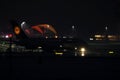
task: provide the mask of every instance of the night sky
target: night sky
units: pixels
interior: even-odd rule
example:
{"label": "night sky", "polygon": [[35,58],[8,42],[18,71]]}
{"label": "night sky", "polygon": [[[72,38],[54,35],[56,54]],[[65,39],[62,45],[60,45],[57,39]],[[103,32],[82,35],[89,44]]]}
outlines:
{"label": "night sky", "polygon": [[104,30],[104,27],[107,26],[112,31],[120,31],[120,1],[118,0],[98,0],[94,1],[88,0],[76,0],[78,1],[72,0],[67,0],[69,1],[61,0],[28,0],[30,1],[20,0],[0,0],[0,31],[9,31],[11,30],[11,26],[9,22],[9,20],[14,19],[20,21],[25,21],[31,25],[35,25],[43,23],[47,23],[53,25],[54,27],[57,31],[60,34],[64,33],[65,34],[70,34],[71,32],[71,26],[74,25],[75,27],[75,28],[79,34],[79,35],[90,34],[94,32],[98,32]]}

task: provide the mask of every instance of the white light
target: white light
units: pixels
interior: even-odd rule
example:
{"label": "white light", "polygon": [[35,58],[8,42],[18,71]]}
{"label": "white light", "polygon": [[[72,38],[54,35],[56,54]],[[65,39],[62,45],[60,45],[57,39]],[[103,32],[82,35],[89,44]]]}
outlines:
{"label": "white light", "polygon": [[77,50],[77,47],[75,47],[75,50]]}
{"label": "white light", "polygon": [[58,38],[58,36],[55,36],[55,38]]}
{"label": "white light", "polygon": [[4,35],[2,35],[2,38],[4,38]]}
{"label": "white light", "polygon": [[93,38],[90,38],[90,40],[93,40]]}
{"label": "white light", "polygon": [[105,29],[108,30],[108,27],[106,25]]}
{"label": "white light", "polygon": [[23,26],[26,22],[25,21],[21,23],[21,26]]}
{"label": "white light", "polygon": [[65,52],[68,50],[66,49],[62,50]]}
{"label": "white light", "polygon": [[63,47],[61,44],[60,47]]}
{"label": "white light", "polygon": [[8,34],[7,36],[6,34],[5,38],[9,38]]}
{"label": "white light", "polygon": [[63,36],[63,38],[68,38],[65,36]]}
{"label": "white light", "polygon": [[13,48],[15,48],[15,45],[10,46]]}
{"label": "white light", "polygon": [[82,52],[81,56],[85,56],[84,52],[83,54]]}
{"label": "white light", "polygon": [[75,56],[77,56],[77,53],[75,51]]}
{"label": "white light", "polygon": [[72,28],[73,29],[76,27],[73,25]]}
{"label": "white light", "polygon": [[37,48],[41,49],[43,47],[40,46]]}
{"label": "white light", "polygon": [[49,36],[44,37],[47,39],[48,37]]}
{"label": "white light", "polygon": [[48,29],[50,26],[51,25],[47,25]]}

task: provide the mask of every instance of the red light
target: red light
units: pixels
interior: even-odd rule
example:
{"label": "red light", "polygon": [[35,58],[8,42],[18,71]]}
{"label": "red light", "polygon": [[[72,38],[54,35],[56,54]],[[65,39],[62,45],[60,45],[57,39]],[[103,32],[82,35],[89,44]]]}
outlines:
{"label": "red light", "polygon": [[12,36],[12,34],[9,34],[10,39]]}

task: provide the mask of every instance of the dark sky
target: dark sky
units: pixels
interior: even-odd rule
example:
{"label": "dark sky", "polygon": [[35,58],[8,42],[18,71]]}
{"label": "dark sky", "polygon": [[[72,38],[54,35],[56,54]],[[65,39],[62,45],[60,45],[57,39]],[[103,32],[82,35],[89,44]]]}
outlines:
{"label": "dark sky", "polygon": [[10,26],[9,20],[14,19],[16,19],[20,21],[25,21],[29,23],[30,25],[34,25],[42,23],[47,23],[53,25],[54,27],[58,32],[59,33],[70,33],[72,24],[73,26],[74,24],[76,28],[80,35],[86,34],[90,34],[92,32],[96,31],[103,30],[105,26],[107,26],[112,30],[116,29],[116,30],[120,29],[119,27],[120,25],[120,4],[119,0],[93,0],[95,1],[87,0],[76,0],[78,1],[72,0],[67,0],[69,1],[61,0],[28,0],[30,1],[20,0],[0,0],[0,31],[5,31],[5,30],[9,31],[11,29]]}

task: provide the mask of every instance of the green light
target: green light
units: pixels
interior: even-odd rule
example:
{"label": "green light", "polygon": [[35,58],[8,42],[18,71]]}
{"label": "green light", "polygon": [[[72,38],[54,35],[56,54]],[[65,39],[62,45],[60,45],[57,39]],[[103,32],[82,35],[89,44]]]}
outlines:
{"label": "green light", "polygon": [[6,42],[2,42],[3,46],[5,43]]}

